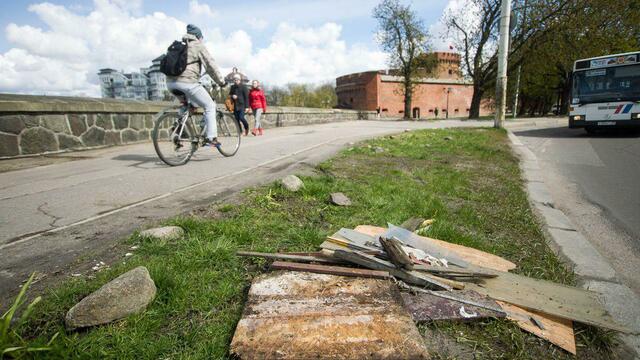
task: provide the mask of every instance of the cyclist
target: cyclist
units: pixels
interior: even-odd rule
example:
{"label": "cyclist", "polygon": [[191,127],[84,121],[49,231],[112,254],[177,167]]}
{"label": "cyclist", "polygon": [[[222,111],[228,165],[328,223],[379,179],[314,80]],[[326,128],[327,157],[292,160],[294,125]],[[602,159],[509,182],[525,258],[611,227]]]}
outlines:
{"label": "cyclist", "polygon": [[216,104],[207,91],[199,82],[203,65],[206,71],[217,84],[222,87],[226,86],[212,57],[205,47],[202,40],[203,36],[201,30],[195,25],[189,24],[187,27],[187,34],[183,35],[183,40],[188,46],[187,66],[183,73],[177,76],[167,76],[167,87],[173,94],[176,91],[184,93],[188,100],[194,104],[204,109],[204,118],[207,126],[206,143],[215,146],[220,146],[217,137],[216,110]]}

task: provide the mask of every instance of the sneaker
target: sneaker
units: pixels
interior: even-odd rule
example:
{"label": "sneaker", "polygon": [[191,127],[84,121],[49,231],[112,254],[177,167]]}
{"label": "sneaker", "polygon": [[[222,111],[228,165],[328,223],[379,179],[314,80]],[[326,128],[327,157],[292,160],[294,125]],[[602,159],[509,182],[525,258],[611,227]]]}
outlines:
{"label": "sneaker", "polygon": [[216,139],[218,138],[211,139],[213,140],[205,139],[203,142],[202,147],[215,147],[217,148],[221,146],[221,143]]}

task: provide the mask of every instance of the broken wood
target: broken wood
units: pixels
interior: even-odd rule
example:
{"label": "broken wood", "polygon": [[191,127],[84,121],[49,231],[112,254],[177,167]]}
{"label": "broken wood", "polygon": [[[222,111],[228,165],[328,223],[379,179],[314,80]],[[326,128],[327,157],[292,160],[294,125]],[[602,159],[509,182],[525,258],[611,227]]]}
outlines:
{"label": "broken wood", "polygon": [[[499,309],[500,307],[496,302],[491,299],[472,290],[463,290],[461,291],[450,292],[457,297],[467,301],[463,302],[445,298],[428,293],[420,292],[413,294],[405,292],[401,293],[405,308],[409,311],[414,321],[419,322],[441,320],[457,320],[466,321],[481,318],[494,317],[496,318],[505,317],[506,314],[502,311],[491,310],[488,308]],[[485,305],[483,307],[472,305],[470,303]]]}
{"label": "broken wood", "polygon": [[422,273],[398,269],[391,263],[363,253],[358,251],[334,250],[334,256],[338,258],[367,268],[376,270],[387,271],[392,275],[409,283],[421,286],[430,286],[438,289],[453,290],[452,286],[441,280],[448,280],[446,279],[441,279]]}
{"label": "broken wood", "polygon": [[[575,339],[572,321],[546,314],[527,310],[509,303],[498,301],[498,303],[504,309],[507,314],[507,319],[514,321],[520,328],[550,342],[574,355],[576,354],[576,348]],[[539,323],[539,326],[533,323]]]}
{"label": "broken wood", "polygon": [[276,270],[282,270],[301,271],[315,273],[336,275],[343,276],[359,277],[370,278],[387,279],[391,276],[388,272],[375,270],[350,268],[346,267],[332,266],[322,265],[306,264],[291,262],[276,261],[271,264],[270,268]]}
{"label": "broken wood", "polygon": [[381,237],[379,240],[386,252],[391,262],[395,265],[400,269],[404,269],[413,270],[413,261],[402,249],[402,244],[399,240],[395,239],[390,239]]}
{"label": "broken wood", "polygon": [[[418,239],[424,240],[425,239],[430,241],[444,248],[446,248],[457,253],[458,255],[471,264],[482,267],[502,271],[508,271],[516,268],[515,264],[496,255],[472,248],[436,239],[426,237],[418,236]],[[386,231],[386,228],[368,225],[359,225],[354,230],[368,235],[374,237],[378,237]]]}
{"label": "broken wood", "polygon": [[477,269],[474,271],[461,268],[457,268],[449,267],[448,268],[431,266],[424,264],[413,264],[413,270],[422,271],[431,273],[436,274],[441,277],[466,278],[491,278],[499,276],[494,273],[490,273]]}
{"label": "broken wood", "polygon": [[318,256],[300,255],[289,254],[283,253],[267,253],[255,252],[243,251],[239,251],[235,253],[237,256],[250,257],[259,257],[271,259],[282,260],[286,260],[302,262],[314,262],[332,264],[345,263],[335,259]]}

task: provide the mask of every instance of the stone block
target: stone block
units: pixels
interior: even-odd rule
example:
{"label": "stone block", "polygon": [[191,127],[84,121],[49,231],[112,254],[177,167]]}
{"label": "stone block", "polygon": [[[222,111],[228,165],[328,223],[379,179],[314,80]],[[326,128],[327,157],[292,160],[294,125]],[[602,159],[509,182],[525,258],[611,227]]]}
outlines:
{"label": "stone block", "polygon": [[144,115],[136,114],[130,116],[130,122],[129,127],[136,130],[140,130],[145,128]]}
{"label": "stone block", "polygon": [[97,114],[96,117],[95,125],[102,128],[106,130],[111,130],[113,127],[113,123],[111,118],[111,114]]}
{"label": "stone block", "polygon": [[86,121],[87,127],[90,127],[95,125],[95,122],[96,118],[94,114],[87,114],[86,117]]}
{"label": "stone block", "polygon": [[79,148],[83,147],[82,143],[77,137],[69,135],[63,134],[57,134],[58,141],[60,150]]}
{"label": "stone block", "polygon": [[117,114],[113,116],[113,121],[115,129],[125,129],[129,127],[129,115],[125,114]]}
{"label": "stone block", "polygon": [[10,115],[8,116],[0,116],[0,132],[10,133],[15,134],[19,134],[25,127],[24,121],[20,115]]}
{"label": "stone block", "polygon": [[41,126],[52,131],[56,133],[64,133],[68,134],[70,132],[65,115],[58,115],[48,114],[42,116],[40,122]]}
{"label": "stone block", "polygon": [[72,115],[68,115],[69,124],[73,135],[78,136],[82,135],[87,129],[87,127],[85,121],[85,115],[71,114]]}
{"label": "stone block", "polygon": [[125,143],[134,142],[138,141],[138,135],[137,131],[130,129],[126,129],[121,132],[121,134],[122,142]]}
{"label": "stone block", "polygon": [[55,134],[50,130],[39,127],[26,129],[22,134],[20,140],[20,146],[22,150],[22,154],[35,154],[58,150],[58,143]]}
{"label": "stone block", "polygon": [[24,122],[26,128],[39,127],[40,125],[40,118],[39,116],[31,115],[23,115],[22,118]]}
{"label": "stone block", "polygon": [[548,231],[561,256],[568,260],[573,266],[573,270],[578,276],[604,280],[612,280],[615,276],[615,271],[605,259],[586,238],[576,231],[564,230],[563,229],[549,228]]}
{"label": "stone block", "polygon": [[143,141],[150,140],[150,135],[149,130],[145,129],[138,132],[138,140]]}
{"label": "stone block", "polygon": [[94,127],[89,128],[81,137],[82,140],[85,145],[90,147],[95,146],[99,146],[104,145],[105,141],[105,132],[102,128]]}
{"label": "stone block", "polygon": [[4,134],[0,134],[0,157],[14,156],[19,155],[18,137],[16,135]]}
{"label": "stone block", "polygon": [[153,122],[153,116],[148,114],[149,115],[144,115],[145,123],[145,127],[148,129],[152,129],[154,125]]}
{"label": "stone block", "polygon": [[106,131],[104,141],[105,141],[105,145],[118,145],[122,143],[120,131]]}

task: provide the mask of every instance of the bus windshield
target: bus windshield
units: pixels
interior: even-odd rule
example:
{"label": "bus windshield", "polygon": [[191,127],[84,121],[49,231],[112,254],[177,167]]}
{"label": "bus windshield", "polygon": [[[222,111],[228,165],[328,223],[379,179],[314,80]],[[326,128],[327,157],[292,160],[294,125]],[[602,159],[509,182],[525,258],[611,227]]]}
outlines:
{"label": "bus windshield", "polygon": [[599,102],[632,101],[640,101],[640,64],[635,65],[630,65],[604,68],[575,72],[574,76],[572,94],[572,104],[581,104]]}

